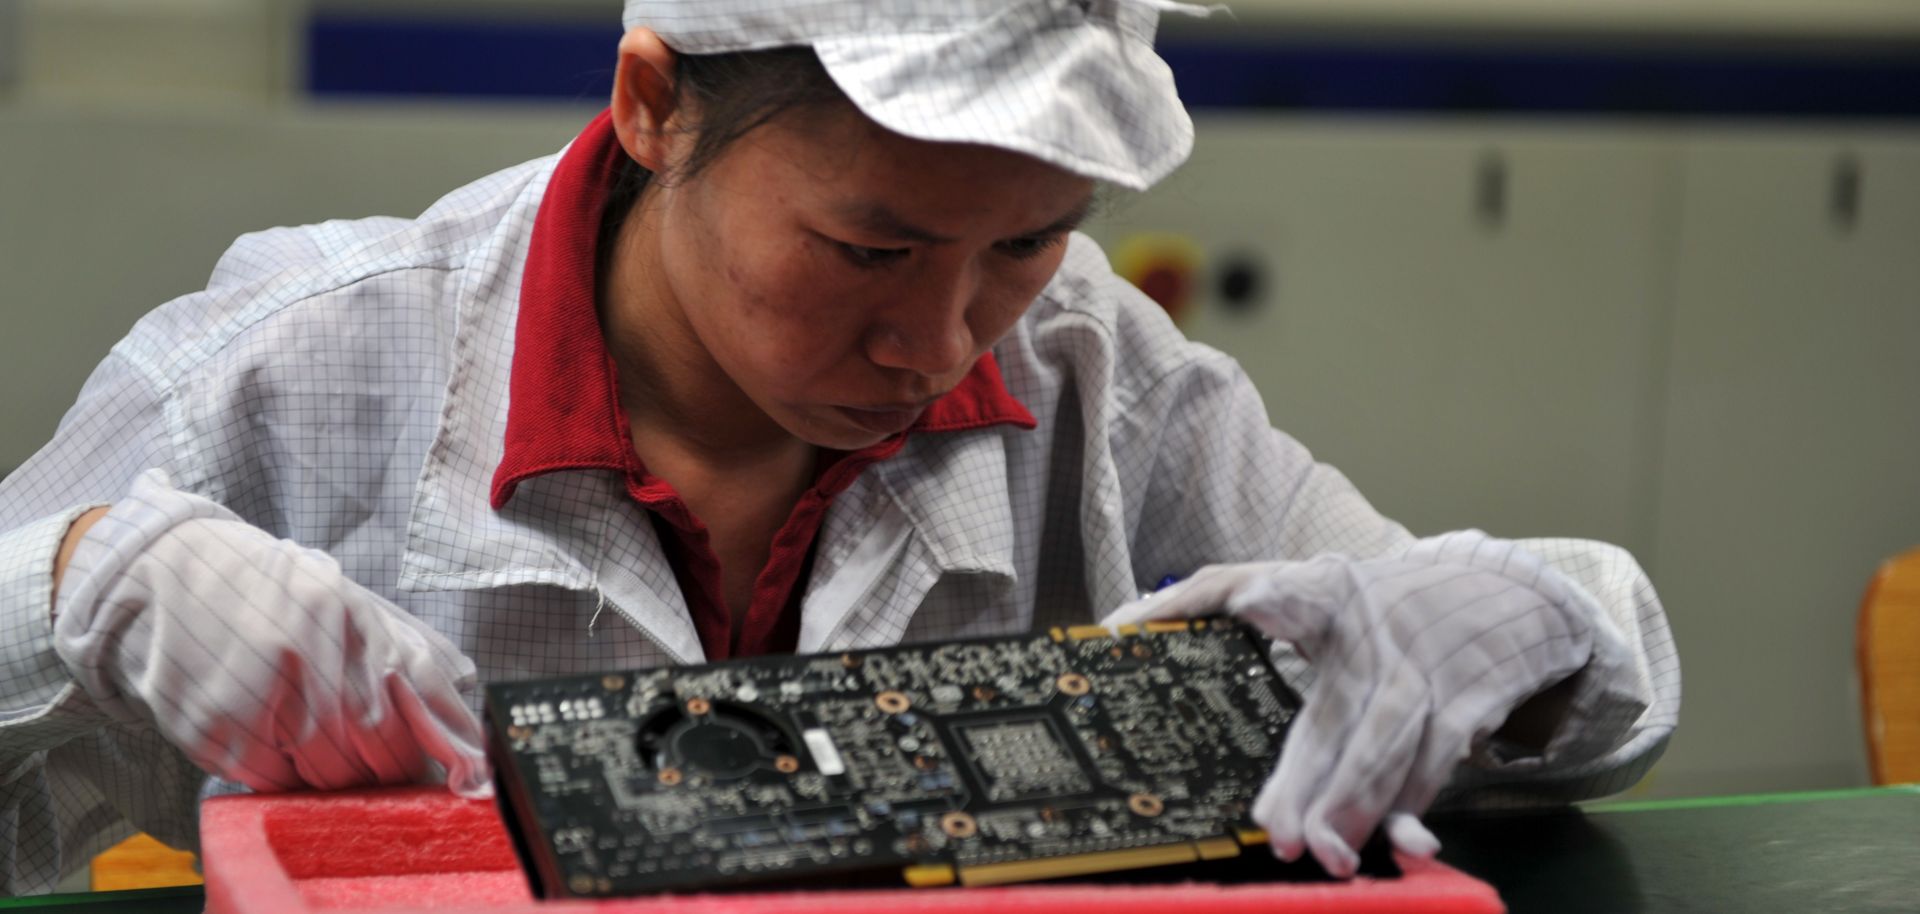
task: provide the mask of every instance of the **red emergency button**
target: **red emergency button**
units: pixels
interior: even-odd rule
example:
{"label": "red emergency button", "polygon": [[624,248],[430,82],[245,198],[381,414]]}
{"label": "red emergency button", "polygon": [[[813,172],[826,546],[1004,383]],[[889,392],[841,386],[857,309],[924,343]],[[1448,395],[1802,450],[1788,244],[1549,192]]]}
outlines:
{"label": "red emergency button", "polygon": [[1179,321],[1193,303],[1201,257],[1198,246],[1185,236],[1155,233],[1134,235],[1121,240],[1113,251],[1112,258],[1116,272],[1161,306],[1174,320]]}

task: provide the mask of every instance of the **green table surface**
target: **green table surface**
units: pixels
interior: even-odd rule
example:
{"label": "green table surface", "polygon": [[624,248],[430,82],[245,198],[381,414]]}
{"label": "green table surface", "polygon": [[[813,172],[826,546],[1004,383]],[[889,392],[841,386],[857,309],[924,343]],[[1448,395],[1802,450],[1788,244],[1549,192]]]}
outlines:
{"label": "green table surface", "polygon": [[[1677,912],[1833,912],[1920,912],[1920,784],[1855,790],[1586,805],[1582,808],[1525,813],[1436,816],[1429,823],[1444,844],[1440,859],[1497,887],[1513,914],[1603,912],[1626,914]],[[0,910],[74,914],[129,912],[164,914],[201,911],[204,895],[196,888],[0,899]]]}
{"label": "green table surface", "polygon": [[1683,912],[1899,912],[1920,913],[1920,784],[1856,790],[1605,804],[1528,814],[1438,817],[1428,823],[1444,844],[1440,859],[1496,886],[1513,914],[1601,912],[1616,914]]}

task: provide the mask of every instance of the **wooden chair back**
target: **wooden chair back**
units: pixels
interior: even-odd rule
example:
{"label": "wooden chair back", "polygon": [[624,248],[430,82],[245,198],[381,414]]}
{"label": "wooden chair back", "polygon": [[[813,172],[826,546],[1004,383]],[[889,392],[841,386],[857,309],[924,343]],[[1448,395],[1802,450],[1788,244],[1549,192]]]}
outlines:
{"label": "wooden chair back", "polygon": [[1870,768],[1874,784],[1920,783],[1920,547],[1885,561],[1868,587],[1860,608],[1857,632],[1857,663]]}

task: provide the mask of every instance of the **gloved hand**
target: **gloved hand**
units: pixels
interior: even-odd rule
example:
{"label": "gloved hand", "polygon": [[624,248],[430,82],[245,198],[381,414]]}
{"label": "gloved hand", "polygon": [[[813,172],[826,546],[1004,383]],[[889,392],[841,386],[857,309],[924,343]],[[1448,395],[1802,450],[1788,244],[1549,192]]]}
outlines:
{"label": "gloved hand", "polygon": [[348,579],[331,556],[273,537],[207,499],[174,490],[162,472],[150,471],[83,536],[64,574],[56,602],[55,648],[97,706],[120,721],[150,723],[203,770],[262,791],[414,782],[431,776],[429,760],[439,764],[452,791],[469,798],[492,795],[480,726],[460,694],[476,682],[476,668],[453,644],[408,613]]}
{"label": "gloved hand", "polygon": [[1441,546],[1425,540],[1397,558],[1361,560],[1332,555],[1307,561],[1210,566],[1186,581],[1119,609],[1102,622],[1109,627],[1158,619],[1229,613],[1278,640],[1290,642],[1315,666],[1316,677],[1284,745],[1279,765],[1254,802],[1252,818],[1267,831],[1276,855],[1290,862],[1308,849],[1328,872],[1343,879],[1357,871],[1359,847],[1379,824],[1398,851],[1430,858],[1440,845],[1418,819],[1461,763],[1524,701],[1581,670],[1591,653],[1595,627],[1570,586],[1529,553],[1471,531],[1449,537],[1448,552],[1461,552],[1460,537],[1472,538],[1469,564],[1441,560]]}

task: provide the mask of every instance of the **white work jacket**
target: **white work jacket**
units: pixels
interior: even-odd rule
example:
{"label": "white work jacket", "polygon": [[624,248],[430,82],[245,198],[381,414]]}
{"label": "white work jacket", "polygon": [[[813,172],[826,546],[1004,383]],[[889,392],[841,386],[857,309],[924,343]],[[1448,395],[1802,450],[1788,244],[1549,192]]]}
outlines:
{"label": "white work jacket", "polygon": [[[52,441],[0,486],[0,894],[39,892],[135,827],[192,849],[205,777],[150,729],[111,722],[79,691],[50,645],[51,560],[69,522],[89,506],[118,500],[142,469],[164,468],[177,487],[217,500],[262,529],[334,555],[350,577],[422,618],[468,653],[484,682],[702,661],[702,647],[651,522],[611,471],[563,471],[526,480],[503,509],[489,507],[489,485],[502,454],[517,303],[534,217],[556,159],[543,159],[493,175],[448,195],[415,220],[376,217],[245,235],[221,258],[208,286],[146,316],[96,370]],[[1162,578],[1213,563],[1341,554],[1356,560],[1404,551],[1415,538],[1374,510],[1339,473],[1269,426],[1260,398],[1232,359],[1184,339],[1159,309],[1112,273],[1095,243],[1076,235],[1054,280],[994,352],[1009,390],[1038,420],[1037,430],[1000,427],[911,437],[900,454],[869,467],[827,510],[803,600],[800,652],[1007,633],[1096,619]],[[1678,713],[1678,668],[1661,607],[1636,564],[1617,548],[1553,540],[1529,545],[1592,597],[1596,623],[1616,633],[1631,662],[1584,685],[1546,758],[1461,770],[1459,790],[1499,783],[1561,798],[1594,795],[1630,785],[1657,756]],[[1284,670],[1303,686],[1307,668],[1294,657]]]}

